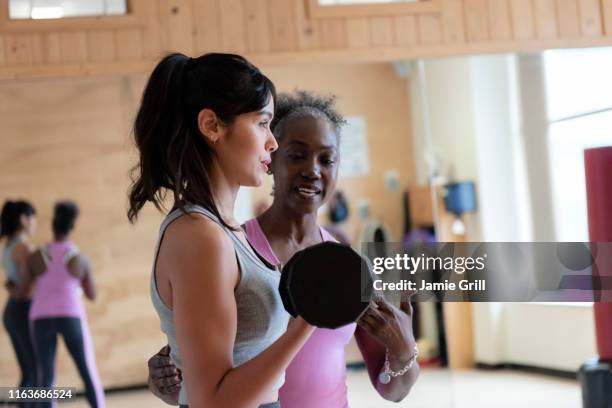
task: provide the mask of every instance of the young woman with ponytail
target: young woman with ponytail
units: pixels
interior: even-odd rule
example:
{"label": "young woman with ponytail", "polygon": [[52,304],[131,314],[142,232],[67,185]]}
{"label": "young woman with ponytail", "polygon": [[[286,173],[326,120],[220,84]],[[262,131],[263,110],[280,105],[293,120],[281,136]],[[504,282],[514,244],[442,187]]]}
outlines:
{"label": "young woman with ponytail", "polygon": [[235,199],[240,186],[259,186],[270,166],[271,154],[278,146],[269,128],[274,115],[275,89],[271,81],[243,57],[230,54],[206,54],[195,59],[181,54],[170,54],[157,65],[147,83],[134,126],[134,134],[139,153],[139,162],[134,169],[128,216],[133,223],[144,204],[151,201],[159,210],[169,200],[173,207],[162,224],[154,258],[151,283],[151,296],[170,346],[172,360],[182,371],[184,379],[179,401],[182,406],[199,407],[279,407],[278,390],[283,382],[284,371],[314,329],[301,318],[295,319],[287,328],[288,318],[278,294],[279,273],[251,248],[233,215]]}
{"label": "young woman with ponytail", "polygon": [[3,206],[0,216],[0,239],[6,239],[2,257],[3,266],[6,274],[5,287],[10,294],[3,315],[3,323],[8,333],[17,358],[21,373],[20,387],[31,387],[36,385],[36,362],[28,324],[28,316],[31,304],[28,277],[28,259],[34,248],[30,242],[30,238],[36,230],[36,212],[32,204],[26,201],[12,201],[8,200]]}

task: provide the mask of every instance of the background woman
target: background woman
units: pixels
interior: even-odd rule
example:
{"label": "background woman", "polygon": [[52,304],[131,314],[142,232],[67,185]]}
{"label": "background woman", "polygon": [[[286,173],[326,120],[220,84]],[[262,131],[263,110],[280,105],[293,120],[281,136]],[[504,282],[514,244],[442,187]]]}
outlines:
{"label": "background woman", "polygon": [[[91,407],[100,408],[105,406],[104,395],[95,360],[95,354],[87,322],[84,305],[82,300],[81,289],[89,300],[96,300],[96,291],[88,258],[80,252],[70,238],[79,212],[78,207],[71,201],[56,202],[52,219],[53,241],[35,252],[30,259],[30,272],[36,284],[30,316],[38,365],[38,385],[44,387],[54,386],[57,337],[61,335],[84,383],[86,397]],[[50,402],[37,405],[42,407],[51,406]]]}
{"label": "background woman", "polygon": [[36,229],[36,212],[33,206],[28,201],[5,201],[0,216],[0,239],[7,238],[2,255],[2,261],[6,276],[5,287],[10,294],[3,315],[3,323],[9,335],[19,366],[21,373],[20,387],[31,387],[36,385],[36,362],[28,324],[28,317],[31,304],[27,269],[28,259],[33,249],[30,240]]}
{"label": "background woman", "polygon": [[171,357],[174,364],[183,370],[185,382],[178,402],[195,407],[228,407],[237,408],[259,406],[278,407],[278,393],[286,367],[314,329],[302,319],[297,319],[287,328],[288,316],[284,310],[277,289],[281,275],[252,250],[232,214],[239,186],[260,186],[271,161],[270,155],[278,147],[269,127],[274,114],[275,89],[271,81],[241,56],[226,54],[209,54],[193,59],[180,54],[172,54],[161,60],[149,78],[135,122],[134,133],[140,156],[130,197],[129,219],[134,220],[145,203],[151,201],[160,209],[167,191],[171,194],[173,209],[162,224],[154,262],[151,284],[151,296],[172,350]]}
{"label": "background woman", "polygon": [[[245,229],[249,241],[266,260],[274,265],[285,264],[295,252],[323,241],[334,240],[328,232],[317,224],[317,211],[333,194],[337,182],[339,158],[339,132],[343,119],[333,106],[335,99],[318,97],[308,92],[298,92],[290,95],[280,95],[272,128],[280,147],[274,154],[271,169],[274,179],[274,200],[270,208],[256,218],[246,222]],[[365,362],[372,384],[384,399],[399,401],[405,397],[416,380],[419,369],[415,354],[415,341],[412,331],[411,307],[406,299],[399,308],[381,299],[366,314],[358,323],[333,330],[317,328],[287,369],[285,383],[280,391],[281,405],[285,408],[342,408],[348,406],[347,396],[345,347],[354,335]],[[154,393],[169,403],[175,403],[176,390],[179,386],[180,373],[164,355],[169,350],[163,350],[150,360],[150,385]],[[392,371],[399,371],[406,367],[411,367],[405,374],[394,378],[387,384],[379,382],[379,376],[384,370],[386,358]]]}

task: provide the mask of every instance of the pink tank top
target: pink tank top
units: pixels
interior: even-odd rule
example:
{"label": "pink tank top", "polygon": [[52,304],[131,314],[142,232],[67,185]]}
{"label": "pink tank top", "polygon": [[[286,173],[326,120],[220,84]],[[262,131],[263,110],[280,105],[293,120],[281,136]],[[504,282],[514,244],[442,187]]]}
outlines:
{"label": "pink tank top", "polygon": [[38,277],[30,311],[30,319],[50,317],[80,317],[84,315],[84,307],[81,292],[81,283],[79,279],[68,272],[67,264],[70,258],[78,253],[75,245],[69,241],[53,242],[42,249],[47,268],[42,275]]}
{"label": "pink tank top", "polygon": [[[285,374],[285,382],[278,392],[282,408],[348,408],[346,377],[345,347],[353,336],[356,329],[356,324],[351,324],[334,330],[317,328],[289,365]],[[245,222],[245,229],[248,240],[261,256],[274,265],[280,264],[261,228],[256,218]],[[321,234],[324,241],[335,241],[335,239],[321,226]]]}

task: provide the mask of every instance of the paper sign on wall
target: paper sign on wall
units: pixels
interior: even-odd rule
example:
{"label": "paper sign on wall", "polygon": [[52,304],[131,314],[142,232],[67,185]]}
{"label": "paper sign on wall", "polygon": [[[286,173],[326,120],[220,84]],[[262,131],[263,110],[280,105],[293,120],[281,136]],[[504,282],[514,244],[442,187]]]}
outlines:
{"label": "paper sign on wall", "polygon": [[365,118],[358,116],[346,118],[347,123],[342,129],[340,141],[340,160],[339,177],[352,177],[369,175],[370,170],[367,143],[367,134]]}

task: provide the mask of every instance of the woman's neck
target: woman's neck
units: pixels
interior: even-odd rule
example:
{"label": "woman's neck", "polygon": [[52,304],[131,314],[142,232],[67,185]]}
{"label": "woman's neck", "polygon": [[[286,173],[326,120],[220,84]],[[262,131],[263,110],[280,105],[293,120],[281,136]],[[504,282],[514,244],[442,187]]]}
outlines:
{"label": "woman's neck", "polygon": [[280,239],[286,241],[291,241],[297,244],[307,241],[319,240],[320,234],[320,230],[317,224],[317,213],[297,213],[281,205],[277,205],[277,199],[271,206],[271,207],[260,216],[258,220],[265,235],[270,239]]}
{"label": "woman's neck", "polygon": [[237,222],[234,218],[234,207],[240,184],[231,182],[224,174],[216,163],[212,166],[211,177],[211,190],[213,194],[213,199],[221,217],[228,225],[237,226]]}

